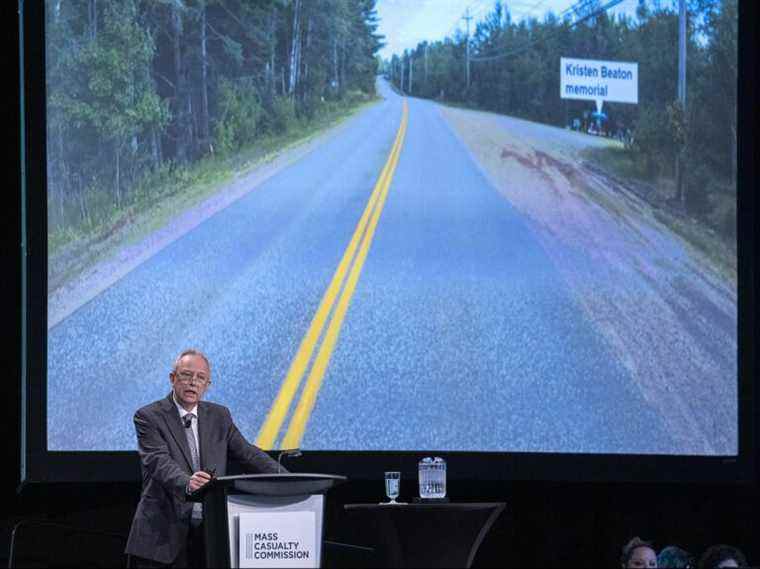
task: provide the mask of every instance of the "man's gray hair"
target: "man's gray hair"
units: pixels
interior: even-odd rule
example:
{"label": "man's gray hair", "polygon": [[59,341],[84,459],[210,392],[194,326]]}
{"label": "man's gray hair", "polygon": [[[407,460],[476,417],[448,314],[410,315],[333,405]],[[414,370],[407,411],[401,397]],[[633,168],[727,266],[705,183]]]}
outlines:
{"label": "man's gray hair", "polygon": [[183,357],[188,356],[197,356],[202,358],[205,362],[209,370],[209,375],[211,372],[211,366],[209,360],[205,354],[199,350],[190,348],[185,350],[179,354],[175,360],[173,367],[173,372],[177,372],[178,367]]}

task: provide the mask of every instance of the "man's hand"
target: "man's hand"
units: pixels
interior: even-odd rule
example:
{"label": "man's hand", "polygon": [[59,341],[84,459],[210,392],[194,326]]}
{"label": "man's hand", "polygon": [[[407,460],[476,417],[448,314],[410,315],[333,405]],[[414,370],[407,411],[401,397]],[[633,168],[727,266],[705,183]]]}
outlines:
{"label": "man's hand", "polygon": [[206,484],[211,480],[211,475],[203,471],[199,471],[194,473],[190,479],[189,484],[189,491],[193,492],[197,490]]}

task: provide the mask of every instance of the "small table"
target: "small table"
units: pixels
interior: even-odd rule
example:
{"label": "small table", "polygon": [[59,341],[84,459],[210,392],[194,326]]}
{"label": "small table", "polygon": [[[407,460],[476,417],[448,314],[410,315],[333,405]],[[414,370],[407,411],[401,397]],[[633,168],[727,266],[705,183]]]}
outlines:
{"label": "small table", "polygon": [[376,533],[379,543],[387,549],[390,567],[470,567],[485,536],[506,506],[503,502],[487,503],[418,503],[393,505],[375,504],[345,504],[345,509],[348,513],[365,518]]}

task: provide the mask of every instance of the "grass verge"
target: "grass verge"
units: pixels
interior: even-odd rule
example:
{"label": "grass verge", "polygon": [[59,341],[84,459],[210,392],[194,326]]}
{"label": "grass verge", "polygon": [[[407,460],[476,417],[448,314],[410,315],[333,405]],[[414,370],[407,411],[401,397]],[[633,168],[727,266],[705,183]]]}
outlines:
{"label": "grass verge", "polygon": [[248,173],[273,160],[285,151],[307,143],[327,130],[340,124],[377,100],[377,98],[329,109],[308,122],[302,122],[285,133],[262,137],[254,144],[228,156],[209,155],[191,164],[180,166],[169,164],[145,176],[128,193],[121,207],[95,204],[96,212],[90,222],[55,230],[48,234],[48,292],[55,291],[122,247],[135,243],[163,227],[172,219],[191,209],[218,192],[233,180]]}
{"label": "grass verge", "polygon": [[688,214],[675,198],[675,181],[670,178],[651,179],[646,174],[631,152],[623,148],[610,147],[608,148],[587,148],[580,153],[583,158],[613,176],[619,184],[625,187],[651,205],[654,217],[696,250],[700,252],[722,277],[735,285],[737,278],[737,246],[735,238],[724,235],[717,231],[704,219]]}

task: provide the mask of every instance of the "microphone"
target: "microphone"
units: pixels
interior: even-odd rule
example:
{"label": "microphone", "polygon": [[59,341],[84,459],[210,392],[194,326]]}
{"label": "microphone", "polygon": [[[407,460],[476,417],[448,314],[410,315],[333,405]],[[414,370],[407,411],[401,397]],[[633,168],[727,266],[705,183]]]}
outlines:
{"label": "microphone", "polygon": [[298,447],[293,449],[286,449],[280,452],[278,456],[278,475],[282,470],[282,460],[285,456],[294,458],[302,456],[302,453]]}
{"label": "microphone", "polygon": [[185,416],[184,420],[183,418],[184,426],[186,429],[191,428],[192,424],[192,420],[189,416]]}

